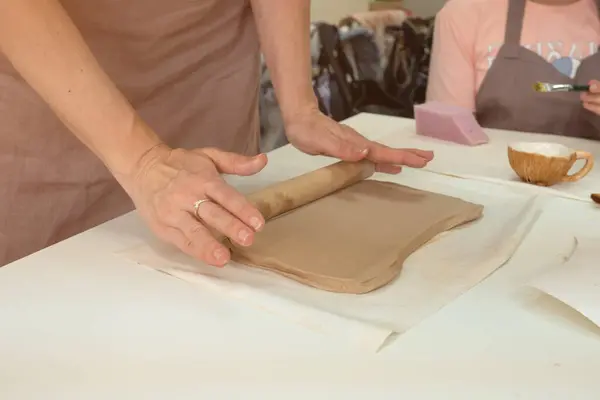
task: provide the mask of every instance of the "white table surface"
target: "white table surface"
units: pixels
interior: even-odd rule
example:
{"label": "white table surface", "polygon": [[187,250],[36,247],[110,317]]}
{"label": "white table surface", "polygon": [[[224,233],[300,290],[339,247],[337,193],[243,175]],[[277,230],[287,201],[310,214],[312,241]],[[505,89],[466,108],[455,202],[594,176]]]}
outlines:
{"label": "white table surface", "polygon": [[[372,354],[309,331],[277,317],[121,259],[112,253],[138,243],[148,233],[134,212],[0,269],[0,399],[190,399],[253,398],[400,399],[562,399],[600,399],[600,329],[566,306],[526,286],[529,280],[563,255],[574,235],[600,235],[599,209],[591,203],[549,196],[542,216],[512,260],[485,281],[413,329],[395,339],[379,353]],[[413,121],[362,114],[347,121],[366,136],[396,145],[415,142]],[[473,161],[486,155],[489,163],[505,169],[506,143],[528,136],[510,132],[490,132],[491,144],[477,148],[453,148],[452,152],[461,154],[451,161],[467,172],[470,164],[475,175],[481,175]],[[266,173],[248,180],[232,179],[240,187],[269,183],[264,177],[317,168],[329,160],[306,156],[288,147],[272,152]],[[570,138],[570,146],[600,154],[600,145]],[[497,183],[473,182],[483,190]],[[594,175],[587,179],[596,182],[600,192],[600,180]],[[440,164],[449,157],[438,154]],[[433,172],[421,172],[425,180]]]}

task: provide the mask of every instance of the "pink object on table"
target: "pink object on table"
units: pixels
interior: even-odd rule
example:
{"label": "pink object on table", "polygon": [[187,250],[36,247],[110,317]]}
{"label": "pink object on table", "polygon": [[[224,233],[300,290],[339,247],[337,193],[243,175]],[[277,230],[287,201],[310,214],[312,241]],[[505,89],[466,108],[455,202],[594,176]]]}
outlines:
{"label": "pink object on table", "polygon": [[414,107],[417,134],[470,146],[474,146],[487,143],[489,139],[475,118],[472,111],[468,109],[435,101],[431,101]]}

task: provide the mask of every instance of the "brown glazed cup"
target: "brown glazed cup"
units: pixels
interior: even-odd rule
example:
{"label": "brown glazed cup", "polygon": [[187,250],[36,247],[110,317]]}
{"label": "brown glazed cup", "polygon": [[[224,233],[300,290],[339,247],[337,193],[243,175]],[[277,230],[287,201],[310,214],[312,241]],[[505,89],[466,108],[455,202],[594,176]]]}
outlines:
{"label": "brown glazed cup", "polygon": [[[522,181],[541,186],[551,186],[563,182],[574,182],[579,180],[586,176],[592,169],[594,165],[594,159],[591,153],[571,149],[561,144],[546,142],[519,142],[508,145],[508,157],[510,165]],[[571,175],[568,174],[576,161],[581,159],[586,161],[584,165],[578,172]]]}

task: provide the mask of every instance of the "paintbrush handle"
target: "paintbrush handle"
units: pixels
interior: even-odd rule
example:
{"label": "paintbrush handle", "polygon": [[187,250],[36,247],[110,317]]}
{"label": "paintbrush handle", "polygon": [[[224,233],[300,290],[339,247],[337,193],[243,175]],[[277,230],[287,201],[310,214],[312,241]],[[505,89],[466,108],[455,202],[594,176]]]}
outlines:
{"label": "paintbrush handle", "polygon": [[571,90],[569,91],[578,92],[585,92],[589,91],[590,87],[589,85],[572,85]]}

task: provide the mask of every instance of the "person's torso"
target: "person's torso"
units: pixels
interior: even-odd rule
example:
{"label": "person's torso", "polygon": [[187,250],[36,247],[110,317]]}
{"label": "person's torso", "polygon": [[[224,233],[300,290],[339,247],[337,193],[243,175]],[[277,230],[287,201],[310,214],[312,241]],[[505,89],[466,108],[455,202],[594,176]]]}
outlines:
{"label": "person's torso", "polygon": [[[209,146],[247,154],[255,154],[258,150],[258,117],[259,47],[257,34],[248,0],[61,0],[101,65],[143,118],[170,146],[188,148]],[[131,209],[133,205],[102,163],[69,132],[37,94],[25,83],[4,56],[0,54],[0,196],[0,254],[0,266],[6,260],[11,260],[101,223]]]}
{"label": "person's torso", "polygon": [[[101,65],[146,121],[172,146],[191,146],[210,145],[241,152],[254,152],[255,143],[249,125],[242,129],[242,124],[255,120],[259,74],[259,48],[257,34],[248,0],[131,0],[124,2],[117,0],[60,0]],[[22,91],[18,86],[27,86],[4,57],[0,54],[0,88],[6,93]],[[45,104],[28,110],[27,118],[35,118],[39,108],[40,117],[47,117]],[[13,101],[35,101],[35,95],[24,93],[14,93]]]}
{"label": "person's torso", "polygon": [[[594,0],[581,0],[565,6],[553,6],[527,1],[526,5],[520,44],[540,56],[559,71],[566,76],[574,77],[582,60],[587,58],[597,53],[600,40],[600,22],[597,15],[596,4]],[[474,44],[475,83],[478,90],[488,71],[496,59],[498,52],[504,43],[507,21],[508,0],[475,0],[471,6],[477,8],[477,27]]]}
{"label": "person's torso", "polygon": [[117,0],[61,0],[103,67],[132,102],[145,120],[174,146],[194,147],[214,146],[242,153],[254,153],[257,139],[253,134],[259,77],[259,46],[249,0],[129,0],[125,2]]}
{"label": "person's torso", "polygon": [[[578,92],[539,93],[532,88],[539,82],[578,85],[586,85],[592,80],[599,78],[600,64],[600,54],[594,49],[589,55],[577,51],[577,42],[584,47],[588,39],[570,40],[562,40],[569,52],[556,52],[555,60],[542,51],[539,53],[523,44],[527,42],[526,30],[536,29],[547,32],[552,26],[556,26],[556,35],[571,32],[571,38],[576,36],[574,24],[587,22],[589,26],[598,27],[598,3],[594,0],[583,0],[564,6],[551,6],[537,4],[527,0],[510,0],[505,17],[505,36],[499,50],[495,55],[477,92],[475,103],[476,118],[483,127],[580,137],[600,140],[600,116],[584,108]],[[542,28],[533,24],[533,20],[527,21],[528,10],[538,10],[539,6],[547,17]],[[563,20],[563,25],[555,25],[560,18],[569,17],[569,11],[574,21]],[[551,15],[558,20],[553,21],[548,13],[560,13]],[[588,21],[588,17],[595,19],[595,23]],[[584,32],[584,27],[576,24]]]}

